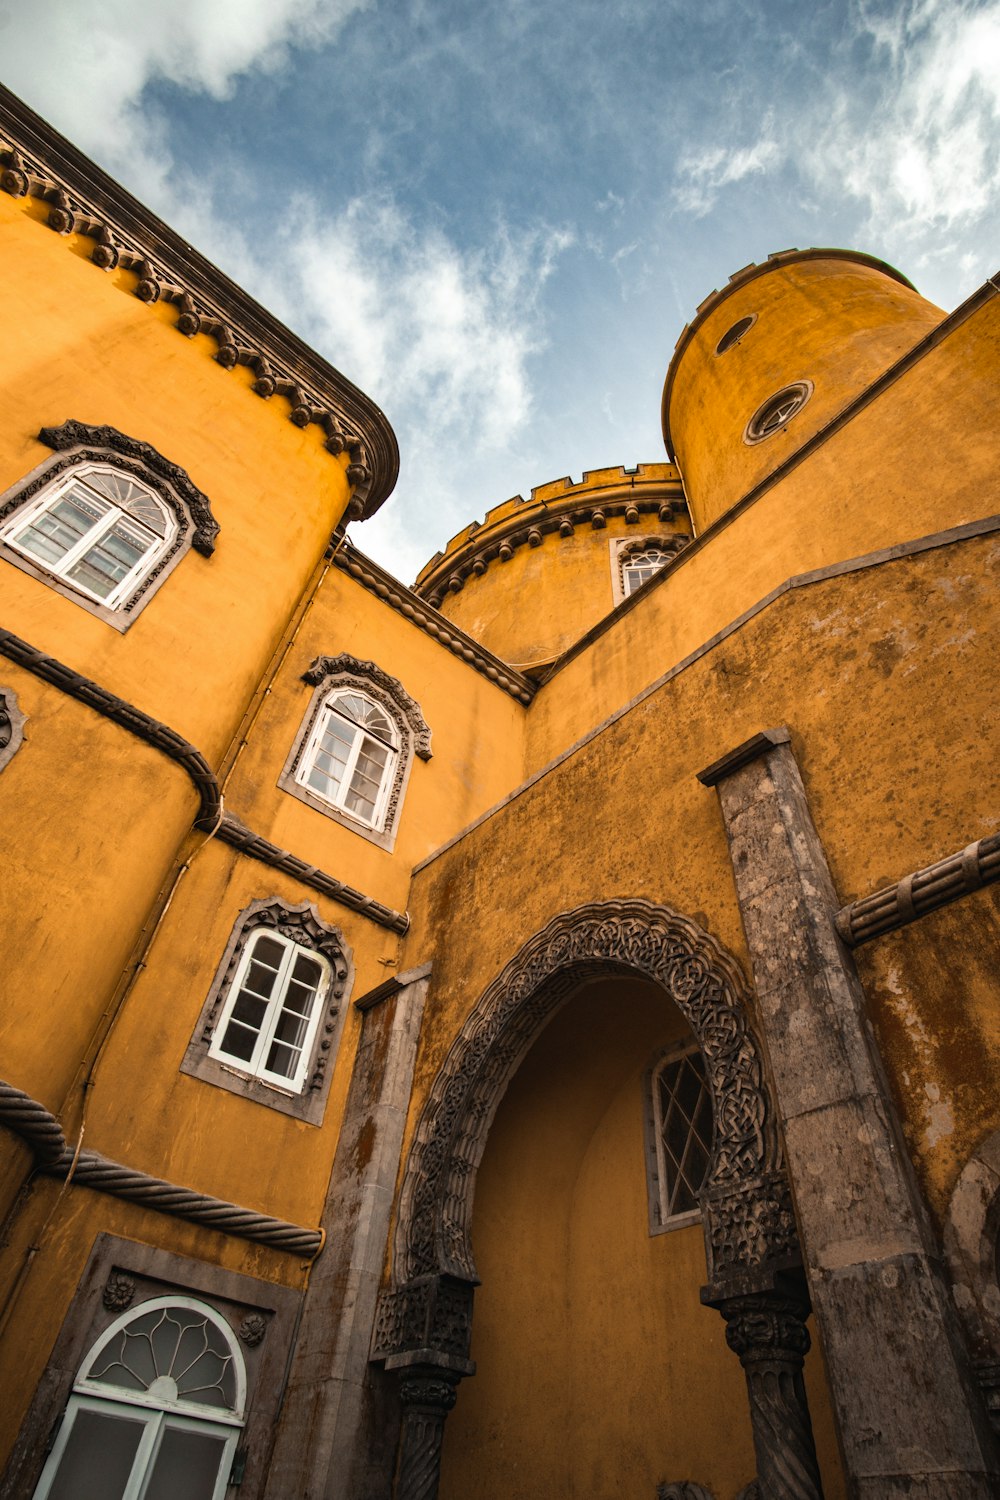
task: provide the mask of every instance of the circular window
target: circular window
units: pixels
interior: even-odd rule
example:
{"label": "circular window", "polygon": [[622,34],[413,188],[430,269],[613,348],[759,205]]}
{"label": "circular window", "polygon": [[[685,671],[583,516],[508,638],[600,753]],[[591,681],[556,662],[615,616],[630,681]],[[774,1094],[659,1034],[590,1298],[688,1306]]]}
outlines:
{"label": "circular window", "polygon": [[743,437],[744,443],[753,444],[762,441],[785,427],[788,423],[808,401],[813,391],[813,383],[807,380],[794,383],[777,392],[761,405],[747,424]]}
{"label": "circular window", "polygon": [[738,343],[754,324],[758,315],[755,313],[741,318],[726,331],[718,342],[715,352],[717,356],[724,353]]}

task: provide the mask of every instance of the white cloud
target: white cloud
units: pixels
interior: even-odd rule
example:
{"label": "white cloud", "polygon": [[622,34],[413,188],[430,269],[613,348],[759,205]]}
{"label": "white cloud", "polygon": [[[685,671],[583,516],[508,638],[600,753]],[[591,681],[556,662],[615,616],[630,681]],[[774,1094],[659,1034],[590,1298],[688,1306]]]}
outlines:
{"label": "white cloud", "polygon": [[765,174],[780,165],[783,154],[777,141],[767,133],[750,146],[729,148],[714,146],[684,156],[678,166],[679,183],[675,193],[675,200],[679,208],[697,218],[702,218],[710,212],[723,189],[750,176]]}
{"label": "white cloud", "polygon": [[117,171],[124,162],[159,172],[163,145],[156,121],[138,106],[143,90],[152,81],[165,80],[194,91],[225,98],[238,77],[253,68],[272,70],[283,65],[293,44],[320,44],[330,40],[348,15],[364,6],[368,0],[144,0],[140,7],[131,0],[49,0],[29,5],[22,0],[0,0],[0,61],[5,81],[78,145]]}
{"label": "white cloud", "polygon": [[927,3],[902,6],[891,22],[864,9],[860,12],[859,33],[873,40],[883,67],[883,89],[876,107],[862,120],[856,101],[839,103],[832,128],[822,134],[811,157],[813,170],[829,175],[832,161],[844,186],[867,206],[872,226],[901,239],[933,227],[936,232],[978,219],[994,204],[1000,181],[1000,4]]}

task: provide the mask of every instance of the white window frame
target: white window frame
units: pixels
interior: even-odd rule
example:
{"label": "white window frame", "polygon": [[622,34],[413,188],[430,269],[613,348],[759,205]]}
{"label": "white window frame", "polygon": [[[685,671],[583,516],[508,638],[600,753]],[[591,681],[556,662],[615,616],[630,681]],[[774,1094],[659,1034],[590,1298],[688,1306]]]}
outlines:
{"label": "white window frame", "polygon": [[[52,480],[31,503],[16,510],[0,530],[0,540],[42,573],[59,580],[62,585],[105,609],[115,611],[134,594],[136,585],[154,569],[159,561],[175,544],[179,528],[171,510],[149,486],[128,471],[117,469],[113,463],[85,463],[71,467]],[[40,516],[52,510],[66,492],[79,482],[87,486],[87,475],[100,471],[113,474],[141,487],[163,515],[166,529],[162,537],[95,488],[95,499],[108,510],[61,558],[54,562],[47,561],[20,543],[19,538]],[[105,597],[68,575],[77,562],[120,521],[150,537],[150,544],[137,562]]]}
{"label": "white window frame", "polygon": [[[645,1084],[647,1141],[647,1168],[650,1234],[656,1234],[700,1223],[703,1215],[700,1206],[670,1214],[667,1186],[672,1166],[667,1163],[661,1108],[660,1076],[666,1068],[689,1057],[699,1055],[701,1050],[697,1042],[686,1040],[671,1047],[657,1056],[647,1071]],[[711,1165],[715,1126],[714,1109],[711,1087],[703,1061],[704,1083],[712,1110],[712,1137],[709,1142],[705,1181]]]}
{"label": "white window frame", "polygon": [[[314,949],[297,943],[271,927],[261,926],[251,931],[232,980],[208,1050],[209,1057],[249,1078],[256,1078],[281,1091],[296,1095],[303,1092],[311,1064],[318,1028],[325,1012],[332,975],[331,965],[325,956]],[[265,939],[278,943],[285,951],[250,1060],[241,1058],[223,1050],[223,1039],[258,944]],[[269,1071],[264,1063],[283,1011],[283,1003],[287,994],[295,961],[301,954],[320,967],[321,977],[300,1052],[297,1070],[293,1078]]]}
{"label": "white window frame", "polygon": [[[141,1422],[144,1427],[121,1500],[141,1500],[153,1473],[154,1463],[165,1432],[171,1429],[221,1437],[223,1441],[212,1500],[222,1500],[228,1487],[235,1452],[245,1424],[246,1368],[231,1327],[213,1308],[195,1299],[168,1295],[135,1305],[116,1319],[89,1350],[73,1388],[56,1437],[31,1500],[47,1500],[58,1473],[78,1415],[88,1411]],[[235,1405],[229,1409],[210,1406],[181,1398],[176,1401],[115,1387],[87,1378],[102,1352],[127,1325],[155,1310],[181,1308],[204,1316],[222,1332],[232,1357],[236,1389]]]}
{"label": "white window frame", "polygon": [[[359,687],[342,686],[336,688],[326,697],[317,714],[295,773],[295,781],[311,795],[334,808],[343,816],[377,832],[384,831],[389,802],[400,754],[399,730],[384,706]],[[327,796],[308,781],[329,716],[335,717],[355,733],[342,779],[334,797]],[[388,749],[388,755],[382,773],[372,817],[366,818],[346,805],[355,769],[366,738]],[[377,710],[390,726],[392,739],[384,740],[337,711],[336,705],[339,700],[352,696],[360,698]]]}

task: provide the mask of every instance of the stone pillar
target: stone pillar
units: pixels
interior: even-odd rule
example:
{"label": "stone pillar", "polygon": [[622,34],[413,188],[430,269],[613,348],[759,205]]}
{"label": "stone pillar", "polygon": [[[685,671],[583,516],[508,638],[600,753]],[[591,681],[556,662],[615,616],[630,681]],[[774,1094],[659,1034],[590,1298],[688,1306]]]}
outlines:
{"label": "stone pillar", "polygon": [[727,1344],[739,1356],[746,1378],[760,1493],[769,1500],[822,1500],[822,1490],[803,1377],[803,1362],[811,1341],[805,1324],[810,1309],[805,1286],[783,1288],[736,1297],[722,1303],[719,1309],[726,1321]]}
{"label": "stone pillar", "polygon": [[437,1500],[445,1419],[456,1402],[456,1389],[462,1374],[435,1364],[415,1364],[399,1367],[400,1378],[399,1391],[403,1414],[400,1437],[394,1500]]}
{"label": "stone pillar", "polygon": [[762,1035],[771,1070],[812,1302],[822,1333],[828,1375],[851,1493],[860,1500],[984,1500],[1000,1490],[1000,1468],[981,1400],[975,1392],[938,1254],[867,1017],[864,995],[851,958],[832,925],[838,902],[786,730],[764,731],[700,774],[703,784],[716,787],[725,821],[738,899],[753,966]]}
{"label": "stone pillar", "polygon": [[387,1456],[378,1451],[386,1447],[376,1393],[370,1387],[369,1357],[419,1033],[430,970],[429,965],[393,977],[356,1003],[364,1018],[322,1221],[328,1237],[310,1280],[265,1492],[267,1500],[282,1500],[291,1495],[357,1497],[388,1488],[391,1471],[393,1432]]}

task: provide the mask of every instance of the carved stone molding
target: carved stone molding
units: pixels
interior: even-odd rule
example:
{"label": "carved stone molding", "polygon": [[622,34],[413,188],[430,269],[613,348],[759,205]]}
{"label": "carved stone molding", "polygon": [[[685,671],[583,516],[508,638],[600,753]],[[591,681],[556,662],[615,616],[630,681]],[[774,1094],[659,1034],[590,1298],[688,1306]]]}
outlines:
{"label": "carved stone molding", "polygon": [[404,1285],[385,1289],[379,1300],[372,1350],[372,1360],[384,1360],[400,1354],[432,1350],[439,1356],[460,1361],[468,1360],[471,1342],[474,1283],[448,1275],[428,1275],[418,1277]]}
{"label": "carved stone molding", "polygon": [[389,907],[255,833],[231,813],[223,812],[218,779],[202,753],[182,736],[132,704],[6,630],[0,629],[0,654],[115,723],[179,765],[190,778],[201,804],[194,827],[209,833],[248,856],[268,864],[383,927],[401,934],[408,930],[409,915]]}
{"label": "carved stone molding", "polygon": [[709,1489],[693,1481],[679,1481],[658,1484],[656,1488],[656,1500],[715,1500],[714,1496]]}
{"label": "carved stone molding", "polygon": [[895,884],[881,889],[842,908],[835,918],[836,929],[844,943],[853,948],[910,923],[929,913],[1000,879],[1000,833],[995,833],[973,843],[938,862],[909,874]]}
{"label": "carved stone molding", "polygon": [[370,592],[516,700],[526,706],[530,705],[537,689],[535,683],[488,651],[470,636],[439,614],[436,607],[428,603],[354,548],[345,545],[336,551],[333,559],[335,566],[346,572]]}
{"label": "carved stone molding", "polygon": [[92,241],[91,261],[105,272],[130,271],[134,276],[133,295],[149,306],[160,302],[177,307],[176,329],[185,336],[208,335],[216,345],[214,358],[225,371],[242,364],[254,372],[253,392],[262,400],[277,395],[288,402],[288,418],[297,426],[319,425],[331,455],[348,455],[346,475],[353,488],[357,512],[372,515],[394,487],[398,469],[398,450],[392,429],[378,407],[200,255],[4,89],[0,93],[0,189],[14,197],[34,197],[48,204],[47,226],[60,235],[83,235]]}
{"label": "carved stone molding", "polygon": [[423,717],[419,705],[405,689],[397,678],[388,673],[371,661],[358,659],[346,652],[333,656],[318,656],[302,676],[302,680],[313,686],[336,687],[343,681],[348,684],[355,681],[372,685],[382,695],[390,699],[402,717],[412,736],[414,753],[425,761],[431,758],[431,732]]}
{"label": "carved stone molding", "polygon": [[0,686],[0,771],[8,764],[20,748],[24,739],[24,726],[27,721],[26,715],[20,710],[16,695],[12,689]]}
{"label": "carved stone molding", "polygon": [[642,900],[593,904],[560,915],[525,945],[484,993],[452,1047],[432,1089],[417,1128],[403,1181],[395,1243],[394,1274],[397,1285],[444,1272],[471,1283],[477,1280],[470,1239],[471,1206],[476,1174],[493,1116],[509,1080],[546,1020],[583,980],[613,973],[640,974],[658,983],[690,1023],[703,1053],[714,1103],[716,1136],[705,1188],[711,1232],[705,1241],[711,1280],[726,1281],[736,1272],[754,1273],[772,1248],[785,1262],[795,1259],[794,1230],[784,1219],[787,1199],[773,1108],[768,1098],[759,1051],[749,1024],[746,984],[734,959],[712,937],[682,915]]}
{"label": "carved stone molding", "polygon": [[943,1239],[953,1298],[964,1325],[965,1335],[983,1389],[988,1385],[997,1397],[994,1404],[1000,1405],[1000,1380],[994,1380],[994,1371],[1000,1371],[1000,1130],[989,1134],[979,1145],[960,1174],[948,1206]]}

